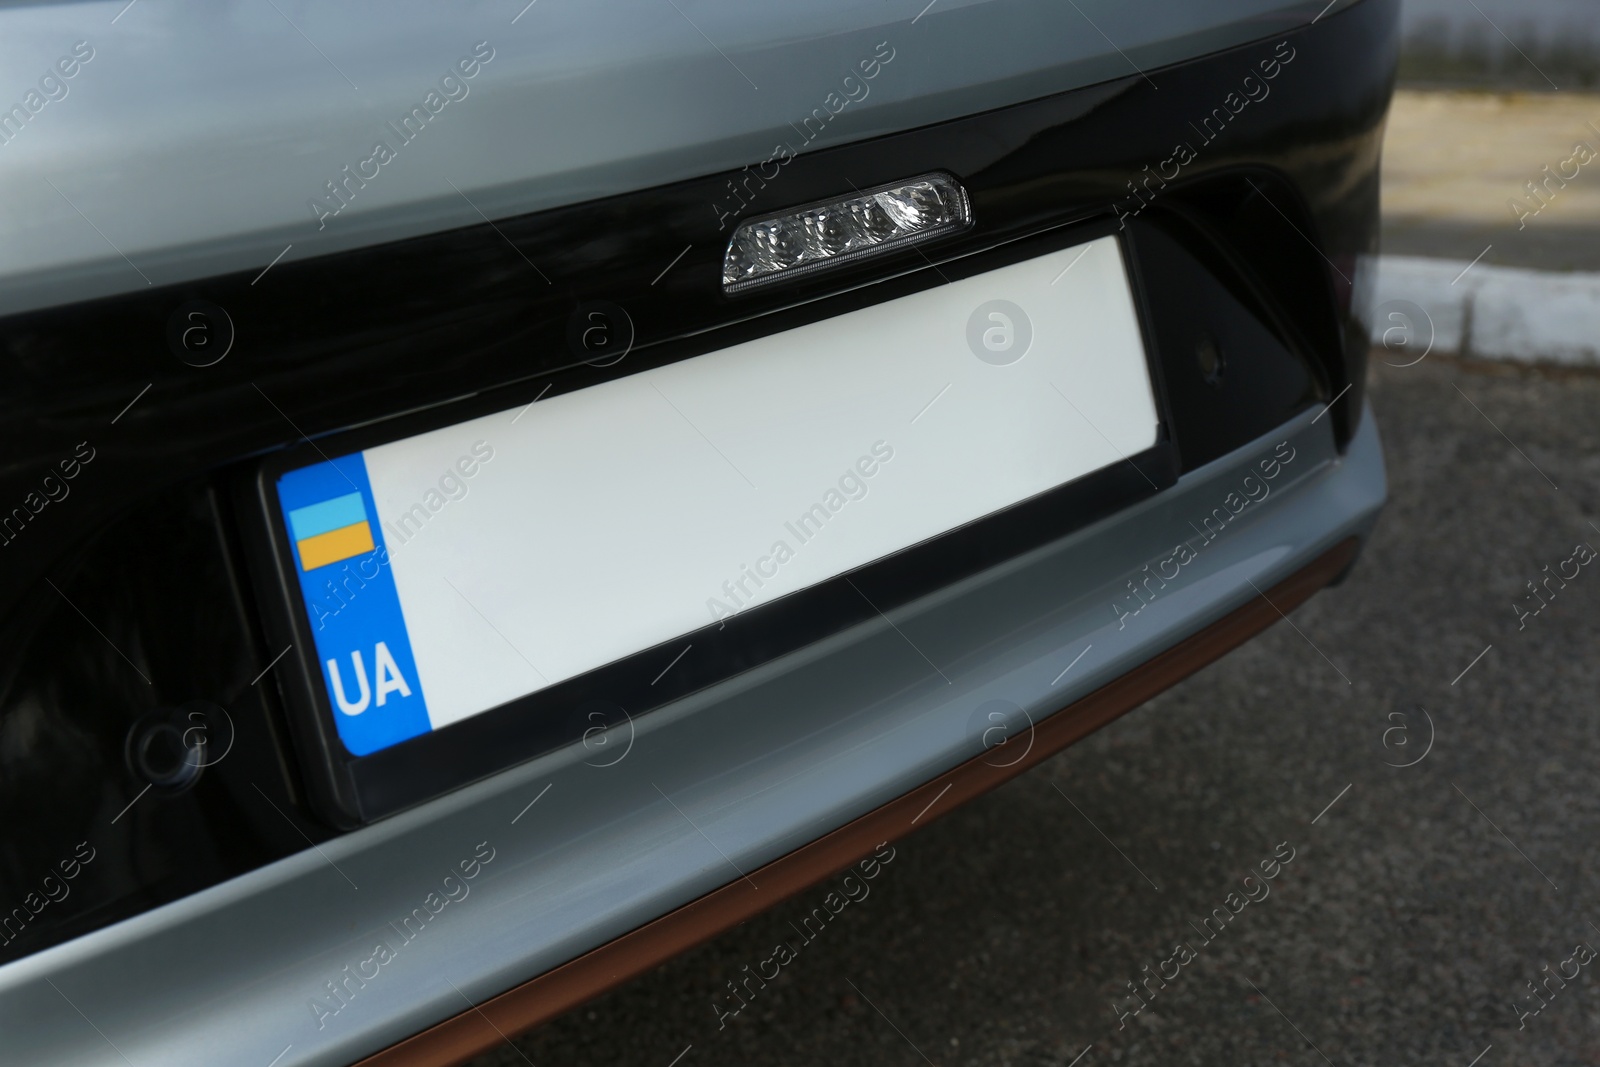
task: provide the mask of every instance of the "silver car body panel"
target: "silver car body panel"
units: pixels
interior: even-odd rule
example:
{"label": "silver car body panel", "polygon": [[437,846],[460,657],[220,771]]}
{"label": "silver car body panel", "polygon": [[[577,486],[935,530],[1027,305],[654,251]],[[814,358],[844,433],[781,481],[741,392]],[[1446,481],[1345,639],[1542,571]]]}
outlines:
{"label": "silver car body panel", "polygon": [[[1325,0],[1236,0],[1202,5],[1180,0],[964,0],[751,4],[725,0],[613,0],[601,6],[554,0],[442,5],[417,0],[352,7],[297,0],[182,5],[161,0],[97,0],[83,3],[20,4],[0,10],[0,115],[25,109],[1,129],[0,315],[238,271],[261,271],[278,257],[296,260],[646,188],[768,160],[780,142],[805,152],[959,117],[1172,64],[1304,24],[1318,16]],[[493,56],[457,88],[440,83],[482,41]],[[431,113],[408,142],[389,132],[422,104]],[[67,79],[55,72],[80,41],[94,54]],[[882,45],[893,55],[868,83],[859,74]],[[366,169],[380,138],[390,143],[395,158]],[[341,209],[329,218],[310,206],[318,198]],[[377,176],[350,183],[346,167]],[[348,181],[341,200],[327,186]]]}
{"label": "silver car body panel", "polygon": [[[1175,487],[1097,524],[893,611],[891,622],[877,618],[616,729],[600,743],[573,745],[417,808],[194,895],[0,968],[0,1064],[126,1067],[126,1063],[206,1067],[222,1062],[298,1067],[351,1063],[481,1001],[641,925],[852,820],[982,752],[985,702],[1009,700],[1037,720],[1128,672],[1246,601],[1348,536],[1367,534],[1387,494],[1376,422],[1368,409],[1346,454],[1337,453],[1329,420],[1314,408],[1258,442],[1182,477]],[[370,957],[379,939],[396,942],[396,926],[485,842],[494,855],[473,880],[332,1016],[312,1007],[344,973]],[[1243,506],[1154,599],[1127,619],[1128,581],[1174,551],[1174,537],[1251,490],[1266,497]],[[1308,650],[1307,673],[1335,670]],[[1262,462],[1281,461],[1274,478],[1262,479]]]}

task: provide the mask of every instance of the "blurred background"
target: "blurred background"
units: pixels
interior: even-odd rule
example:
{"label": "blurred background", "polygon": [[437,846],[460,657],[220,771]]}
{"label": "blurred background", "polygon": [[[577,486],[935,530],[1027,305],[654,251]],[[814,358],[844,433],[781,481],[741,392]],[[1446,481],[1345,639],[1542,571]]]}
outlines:
{"label": "blurred background", "polygon": [[1405,0],[1402,14],[1404,41],[1401,80],[1419,86],[1546,90],[1550,88],[1535,66],[1564,88],[1592,89],[1600,75],[1600,61],[1595,46],[1597,5],[1588,0]]}
{"label": "blurred background", "polygon": [[1383,255],[1373,336],[1384,347],[1410,349],[1399,363],[1428,349],[1488,360],[1588,366],[1600,365],[1600,274],[1600,138],[1600,49],[1594,0],[1405,0],[1400,81],[1385,146]]}

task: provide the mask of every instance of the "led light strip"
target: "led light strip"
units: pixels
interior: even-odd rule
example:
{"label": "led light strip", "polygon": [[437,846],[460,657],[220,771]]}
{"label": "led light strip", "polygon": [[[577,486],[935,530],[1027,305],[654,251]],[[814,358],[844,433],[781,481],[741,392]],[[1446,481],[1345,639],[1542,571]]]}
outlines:
{"label": "led light strip", "polygon": [[852,197],[816,203],[781,215],[742,223],[733,233],[724,257],[723,289],[730,294],[839,264],[890,251],[970,226],[972,217],[968,193],[953,177],[943,174],[930,174],[876,188]]}

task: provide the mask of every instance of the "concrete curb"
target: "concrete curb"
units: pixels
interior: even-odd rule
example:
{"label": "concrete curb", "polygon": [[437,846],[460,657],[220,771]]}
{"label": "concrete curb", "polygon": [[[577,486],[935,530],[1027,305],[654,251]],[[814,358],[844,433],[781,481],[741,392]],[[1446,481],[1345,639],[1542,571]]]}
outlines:
{"label": "concrete curb", "polygon": [[1371,327],[1373,343],[1392,352],[1391,362],[1402,363],[1420,358],[1430,350],[1473,358],[1600,368],[1600,272],[1561,273],[1407,256],[1383,256],[1378,260]]}

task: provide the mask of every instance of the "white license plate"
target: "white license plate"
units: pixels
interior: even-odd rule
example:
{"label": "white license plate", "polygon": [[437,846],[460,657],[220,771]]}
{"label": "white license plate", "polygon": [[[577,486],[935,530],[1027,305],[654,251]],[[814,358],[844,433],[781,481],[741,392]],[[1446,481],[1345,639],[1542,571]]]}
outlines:
{"label": "white license plate", "polygon": [[[781,333],[284,474],[279,483],[297,566],[341,737],[357,755],[458,721],[848,571],[1106,467],[1156,443],[1158,415],[1120,243],[1104,238]],[[333,611],[326,590],[353,569],[363,583]],[[371,545],[352,521],[359,505]]]}

